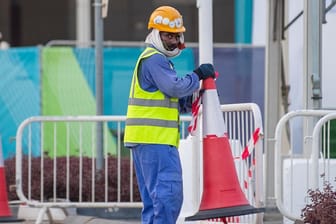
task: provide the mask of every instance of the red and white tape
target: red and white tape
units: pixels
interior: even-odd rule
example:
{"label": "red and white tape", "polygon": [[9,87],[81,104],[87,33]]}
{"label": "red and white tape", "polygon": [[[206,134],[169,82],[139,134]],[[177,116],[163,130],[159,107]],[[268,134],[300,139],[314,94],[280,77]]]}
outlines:
{"label": "red and white tape", "polygon": [[[252,137],[249,141],[247,145],[245,147],[241,155],[241,159],[243,160],[247,160],[248,156],[249,158],[255,148],[256,145],[260,138],[261,134],[261,128],[256,128],[254,132],[253,133]],[[247,177],[244,181],[244,188],[247,189],[250,181],[252,179],[253,173],[255,169],[256,162],[255,157],[252,157],[250,161],[246,161],[246,164],[250,163],[250,164],[247,169]]]}
{"label": "red and white tape", "polygon": [[257,128],[253,133],[252,137],[249,141],[247,145],[245,147],[243,152],[241,156],[241,157],[244,161],[247,157],[249,157],[258,141],[260,136],[260,128]]}
{"label": "red and white tape", "polygon": [[201,104],[201,93],[197,93],[196,97],[194,97],[194,99],[192,103],[192,119],[188,127],[188,131],[193,137],[195,134],[195,132],[197,128],[198,118],[198,116]]}

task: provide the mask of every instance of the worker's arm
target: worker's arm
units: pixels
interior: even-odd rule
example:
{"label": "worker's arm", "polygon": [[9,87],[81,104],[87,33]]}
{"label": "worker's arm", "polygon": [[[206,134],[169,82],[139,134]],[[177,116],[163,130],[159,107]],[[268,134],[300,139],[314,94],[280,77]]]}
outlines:
{"label": "worker's arm", "polygon": [[199,87],[199,79],[197,75],[193,72],[187,74],[183,77],[178,77],[176,71],[172,68],[172,64],[164,55],[156,54],[142,61],[141,65],[139,78],[141,87],[146,90],[152,92],[158,90],[158,89],[165,94],[170,97],[181,98],[192,95]]}

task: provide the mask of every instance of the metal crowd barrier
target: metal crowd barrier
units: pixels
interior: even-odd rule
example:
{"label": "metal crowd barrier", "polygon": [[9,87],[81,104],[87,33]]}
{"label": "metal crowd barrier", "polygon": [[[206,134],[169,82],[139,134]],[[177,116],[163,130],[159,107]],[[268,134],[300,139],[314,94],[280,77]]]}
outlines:
{"label": "metal crowd barrier", "polygon": [[[45,214],[52,208],[141,208],[142,204],[136,194],[137,190],[131,154],[122,147],[123,130],[125,116],[39,116],[28,118],[22,122],[17,131],[16,140],[16,190],[20,201],[30,207],[41,208],[35,223],[41,223]],[[221,106],[226,123],[239,179],[245,194],[252,206],[260,207],[264,206],[263,183],[263,164],[262,160],[263,148],[263,135],[261,114],[258,105],[251,103],[244,104],[233,104]],[[118,127],[114,130],[104,128],[104,142],[103,146],[104,154],[104,170],[100,172],[95,168],[96,134],[97,122],[102,122],[104,127]],[[191,120],[191,116],[181,116],[181,139],[189,138],[187,128]],[[245,223],[261,223],[262,213],[243,217],[238,217],[235,219]],[[191,181],[197,185],[192,186],[200,189],[194,201],[193,208],[198,208],[202,184],[199,178],[193,176]],[[192,138],[192,153],[200,153],[202,139],[198,135]],[[40,156],[32,155],[32,140],[38,136],[40,143]],[[61,148],[65,153],[61,158],[57,156],[60,148],[58,144],[61,140],[66,143]],[[202,174],[201,155],[198,161],[194,161],[200,174]],[[250,153],[248,160],[241,160],[242,154],[247,148]],[[38,189],[33,187],[33,183],[37,181],[39,185]],[[114,144],[107,140],[111,138],[115,140]],[[47,154],[45,150],[47,146],[51,148]],[[111,157],[115,162],[111,164]],[[113,146],[116,150],[110,150]],[[89,195],[86,195],[89,187]],[[188,169],[183,172],[188,173]]]}
{"label": "metal crowd barrier", "polygon": [[[250,204],[256,208],[265,207],[264,194],[264,176],[263,171],[264,167],[263,160],[263,129],[262,116],[258,105],[253,103],[243,103],[241,104],[233,104],[221,105],[221,110],[223,111],[224,119],[226,123],[232,151],[241,188]],[[263,223],[263,213],[256,214],[248,215],[237,217],[225,220],[229,223],[240,223],[259,224]],[[249,155],[245,160],[243,154],[247,152],[249,150]]]}
{"label": "metal crowd barrier", "polygon": [[[331,120],[336,119],[336,111],[330,110],[296,110],[288,113],[281,118],[278,123],[275,132],[275,187],[276,203],[279,210],[284,217],[284,224],[293,223],[298,220],[302,221],[301,212],[304,207],[311,202],[308,196],[308,190],[314,190],[318,189],[322,190],[325,183],[328,182],[333,185],[335,180],[336,172],[334,172],[336,165],[336,161],[330,157],[330,142],[334,136],[330,135]],[[291,136],[289,141],[287,133],[301,133],[295,137]]]}

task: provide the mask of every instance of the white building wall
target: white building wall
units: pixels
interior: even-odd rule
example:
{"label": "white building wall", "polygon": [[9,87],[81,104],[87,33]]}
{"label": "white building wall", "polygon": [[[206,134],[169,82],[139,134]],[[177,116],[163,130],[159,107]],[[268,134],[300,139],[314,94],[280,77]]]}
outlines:
{"label": "white building wall", "polygon": [[[322,62],[322,97],[323,95],[322,104],[322,108],[329,108],[336,109],[336,97],[333,96],[336,94],[336,65],[335,61],[336,55],[336,5],[327,13],[326,17],[327,23],[323,25],[322,30]],[[330,4],[331,0],[326,1],[328,6]]]}

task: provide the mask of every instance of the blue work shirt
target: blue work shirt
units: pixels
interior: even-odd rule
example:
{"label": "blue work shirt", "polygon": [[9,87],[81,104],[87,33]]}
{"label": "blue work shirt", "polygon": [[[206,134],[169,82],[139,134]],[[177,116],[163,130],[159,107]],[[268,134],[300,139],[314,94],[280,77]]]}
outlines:
{"label": "blue work shirt", "polygon": [[199,79],[196,73],[187,74],[183,77],[178,77],[173,64],[169,59],[163,55],[159,54],[155,54],[150,57],[145,59],[141,62],[138,75],[139,75],[138,79],[142,88],[147,91],[152,92],[159,90],[163,93],[169,97],[179,98],[179,113],[185,113],[190,112],[191,108],[192,100],[192,95],[199,87]]}

